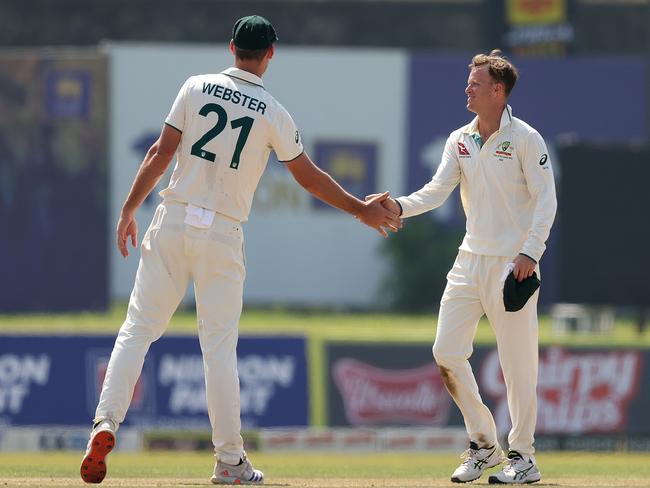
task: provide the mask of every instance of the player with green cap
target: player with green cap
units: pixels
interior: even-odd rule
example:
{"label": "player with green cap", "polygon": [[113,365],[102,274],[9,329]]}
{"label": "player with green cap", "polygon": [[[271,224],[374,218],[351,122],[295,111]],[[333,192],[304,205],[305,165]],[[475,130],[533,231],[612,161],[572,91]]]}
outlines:
{"label": "player with green cap", "polygon": [[252,50],[265,49],[269,47],[278,40],[276,32],[271,23],[263,17],[256,15],[252,15],[241,18],[234,24],[233,29],[232,38],[235,46],[241,49]]}
{"label": "player with green cap", "polygon": [[115,445],[117,428],[124,420],[149,346],[163,334],[172,315],[183,298],[190,280],[194,282],[200,346],[203,355],[208,413],[212,428],[212,439],[217,460],[211,482],[217,484],[262,484],[264,473],[253,468],[244,451],[241,434],[240,399],[236,351],[245,273],[242,222],[247,220],[255,192],[272,150],[301,186],[330,205],[347,212],[386,237],[386,228],[395,231],[401,225],[399,217],[381,204],[388,198],[388,192],[364,202],[346,192],[330,175],[318,168],[304,151],[300,135],[291,116],[266,90],[261,78],[274,54],[275,30],[267,19],[255,15],[239,19],[234,25],[230,49],[235,58],[235,66],[216,74],[192,76],[182,86],[165,121],[160,137],[147,153],[122,209],[117,228],[117,245],[123,256],[128,257],[128,238],[137,247],[136,211],[156,185],[176,154],[177,160],[169,185],[160,193],[163,198],[142,241],[140,261],[126,319],[119,332],[107,369],[87,450],[81,465],[81,478],[88,483],[100,483],[106,475],[106,457]]}

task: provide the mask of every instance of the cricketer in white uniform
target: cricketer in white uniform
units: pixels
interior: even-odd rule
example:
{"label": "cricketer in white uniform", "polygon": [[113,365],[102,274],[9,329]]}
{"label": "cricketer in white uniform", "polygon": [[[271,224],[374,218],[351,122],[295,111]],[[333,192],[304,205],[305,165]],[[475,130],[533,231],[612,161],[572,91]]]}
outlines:
{"label": "cricketer in white uniform", "polygon": [[259,16],[248,16],[235,22],[230,48],[235,56],[235,66],[217,74],[191,76],[182,86],[165,121],[159,140],[152,146],[142,164],[122,210],[117,230],[118,246],[124,257],[128,256],[127,239],[136,247],[137,229],[135,211],[154,187],[176,153],[177,161],[168,187],[160,193],[163,198],[142,241],[140,262],[125,321],[119,332],[108,366],[87,451],[81,465],[81,477],[88,482],[100,483],[106,474],[105,458],[115,444],[115,430],[124,419],[149,346],[163,334],[190,281],[194,282],[199,339],[204,361],[208,410],[217,460],[212,481],[225,484],[258,484],[263,482],[263,472],[254,469],[245,454],[240,429],[240,401],[236,351],[245,271],[242,224],[248,218],[254,193],[272,150],[304,188],[328,203],[350,213],[385,236],[385,229],[398,230],[400,218],[382,206],[386,193],[371,202],[364,202],[347,193],[327,174],[314,165],[305,152],[297,128],[288,112],[265,90],[261,77],[274,53],[275,31],[269,21]]}
{"label": "cricketer in white uniform", "polygon": [[556,211],[556,195],[550,157],[543,139],[535,129],[514,116],[506,101],[518,75],[513,65],[502,57],[499,50],[488,55],[478,55],[473,58],[466,91],[468,109],[478,115],[471,123],[451,133],[446,143],[441,162],[432,180],[421,189],[408,196],[385,202],[391,209],[401,205],[403,219],[440,207],[459,183],[461,200],[467,218],[466,232],[453,267],[447,277],[448,282],[441,301],[433,354],[450,393],[462,413],[471,443],[464,461],[452,475],[452,482],[466,482],[479,478],[485,469],[500,464],[503,460],[493,416],[482,400],[468,359],[473,351],[472,345],[479,319],[485,314],[495,332],[500,362],[504,375],[512,427],[508,437],[509,453],[505,468],[489,478],[489,483],[529,483],[542,479],[534,458],[533,446],[537,407],[536,390],[538,366],[538,324],[536,308],[538,292],[534,294],[519,312],[505,312],[503,289],[506,266],[514,267],[513,276],[519,281],[532,275],[543,253]]}

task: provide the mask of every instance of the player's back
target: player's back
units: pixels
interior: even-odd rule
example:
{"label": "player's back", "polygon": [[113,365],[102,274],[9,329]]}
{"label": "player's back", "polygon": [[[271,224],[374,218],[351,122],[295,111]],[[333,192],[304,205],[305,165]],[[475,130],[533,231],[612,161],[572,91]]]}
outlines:
{"label": "player's back", "polygon": [[178,160],[168,187],[160,193],[164,198],[188,203],[224,214],[232,218],[243,221],[247,219],[255,190],[266,166],[270,151],[275,148],[279,160],[293,159],[302,152],[302,146],[292,120],[287,111],[264,89],[261,78],[233,67],[221,73],[194,76],[188,79],[182,87],[165,123],[183,132],[177,156]]}

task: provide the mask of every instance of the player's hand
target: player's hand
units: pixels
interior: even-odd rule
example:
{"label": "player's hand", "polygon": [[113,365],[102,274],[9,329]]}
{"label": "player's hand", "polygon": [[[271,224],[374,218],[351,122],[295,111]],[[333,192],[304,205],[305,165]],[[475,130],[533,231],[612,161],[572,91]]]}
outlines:
{"label": "player's hand", "polygon": [[[396,200],[389,196],[389,197],[382,201],[382,205],[388,210],[394,213],[395,215],[400,216],[402,211],[401,207],[396,201]],[[365,201],[369,201],[369,200],[382,194],[371,194],[365,197]]]}
{"label": "player's hand", "polygon": [[120,252],[125,259],[129,255],[127,243],[129,236],[131,239],[131,244],[135,249],[137,246],[137,236],[138,232],[137,227],[137,222],[133,213],[123,213],[120,216],[116,230],[117,238],[117,245]]}
{"label": "player's hand", "polygon": [[513,261],[515,266],[512,272],[516,280],[520,282],[529,277],[534,273],[536,266],[536,262],[532,259],[525,255],[519,254]]}
{"label": "player's hand", "polygon": [[388,236],[386,229],[396,232],[402,225],[401,220],[397,214],[384,206],[384,202],[389,198],[389,192],[384,193],[371,196],[366,198],[362,212],[357,216],[363,223],[377,230],[384,237]]}

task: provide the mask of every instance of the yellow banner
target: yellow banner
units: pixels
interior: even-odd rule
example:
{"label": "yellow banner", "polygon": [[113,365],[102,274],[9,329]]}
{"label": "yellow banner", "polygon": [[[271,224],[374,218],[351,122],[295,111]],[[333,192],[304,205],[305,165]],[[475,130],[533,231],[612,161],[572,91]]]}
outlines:
{"label": "yellow banner", "polygon": [[509,25],[515,25],[546,24],[562,23],[566,21],[566,0],[507,0],[507,10],[506,15]]}

